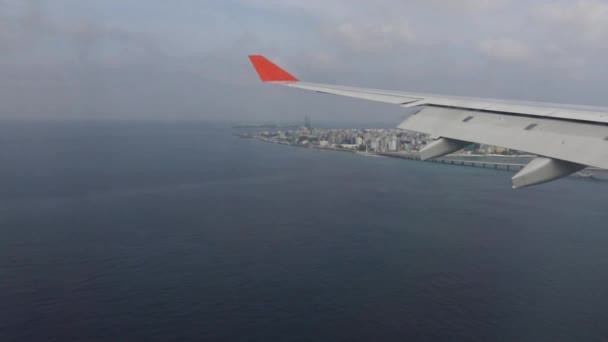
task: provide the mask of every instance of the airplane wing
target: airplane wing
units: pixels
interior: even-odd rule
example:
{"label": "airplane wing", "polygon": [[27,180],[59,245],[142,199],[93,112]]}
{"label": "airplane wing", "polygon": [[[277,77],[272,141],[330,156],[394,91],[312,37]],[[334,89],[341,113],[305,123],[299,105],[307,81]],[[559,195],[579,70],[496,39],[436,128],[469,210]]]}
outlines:
{"label": "airplane wing", "polygon": [[250,55],[250,59],[263,82],[327,94],[338,95],[386,103],[408,108],[416,107],[418,111],[397,126],[402,129],[430,134],[435,140],[420,151],[420,158],[424,160],[438,157],[455,152],[472,143],[489,144],[539,155],[512,178],[513,187],[518,188],[543,183],[563,177],[589,166],[608,169],[608,108],[589,107],[483,99],[360,88],[303,82],[261,55]]}

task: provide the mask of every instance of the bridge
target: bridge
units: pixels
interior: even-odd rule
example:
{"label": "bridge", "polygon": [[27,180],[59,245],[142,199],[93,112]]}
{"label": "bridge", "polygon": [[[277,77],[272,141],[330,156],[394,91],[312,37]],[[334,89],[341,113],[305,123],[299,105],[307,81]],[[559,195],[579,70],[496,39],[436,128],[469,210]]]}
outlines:
{"label": "bridge", "polygon": [[[427,160],[426,162],[438,163],[450,165],[467,166],[472,167],[489,168],[498,170],[513,171],[518,171],[525,167],[526,163],[512,163],[500,162],[469,160],[460,159],[456,156],[448,156],[443,158],[438,158]],[[581,177],[591,177],[599,179],[604,179],[608,180],[608,170],[590,167],[575,174]],[[387,157],[421,161],[419,157],[416,153],[406,153],[385,152],[376,154]]]}

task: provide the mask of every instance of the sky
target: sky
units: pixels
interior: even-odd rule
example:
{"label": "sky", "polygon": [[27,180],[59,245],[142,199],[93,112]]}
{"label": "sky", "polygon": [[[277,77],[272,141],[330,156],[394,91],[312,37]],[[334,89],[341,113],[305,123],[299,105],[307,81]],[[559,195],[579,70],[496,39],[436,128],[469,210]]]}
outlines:
{"label": "sky", "polygon": [[264,54],[304,81],[458,95],[603,106],[607,106],[608,0],[449,0],[173,0],[0,0],[0,118],[51,119],[76,118],[92,119],[165,120],[294,121],[308,115],[315,121],[376,121],[397,120],[404,110],[398,107],[299,91],[282,87],[261,85],[247,58],[248,54]]}

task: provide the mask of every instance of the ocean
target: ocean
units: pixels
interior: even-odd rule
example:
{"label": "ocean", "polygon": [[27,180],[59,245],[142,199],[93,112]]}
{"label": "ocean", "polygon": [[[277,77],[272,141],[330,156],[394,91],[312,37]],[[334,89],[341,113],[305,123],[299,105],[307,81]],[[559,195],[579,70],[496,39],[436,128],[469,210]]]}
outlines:
{"label": "ocean", "polygon": [[608,181],[570,178],[531,188],[511,190],[509,172],[385,158],[373,158],[344,153],[285,146],[238,138],[227,124],[196,122],[30,122],[4,121],[0,129],[0,341],[334,341],[475,340],[479,341],[608,340]]}

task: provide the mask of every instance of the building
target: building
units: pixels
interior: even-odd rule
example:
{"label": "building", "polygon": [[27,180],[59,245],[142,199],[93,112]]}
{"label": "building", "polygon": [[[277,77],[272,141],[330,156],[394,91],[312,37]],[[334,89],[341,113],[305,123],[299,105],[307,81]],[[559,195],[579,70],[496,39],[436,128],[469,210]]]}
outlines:
{"label": "building", "polygon": [[306,115],[304,121],[304,126],[307,130],[311,131],[312,130],[312,126],[310,118],[308,115]]}
{"label": "building", "polygon": [[354,144],[341,144],[337,147],[340,147],[348,149],[358,149],[360,145]]}
{"label": "building", "polygon": [[500,154],[504,154],[506,152],[506,148],[498,146],[495,146],[495,153]]}
{"label": "building", "polygon": [[389,141],[388,146],[388,150],[391,151],[396,151],[397,149],[397,142],[396,138],[392,137]]}

